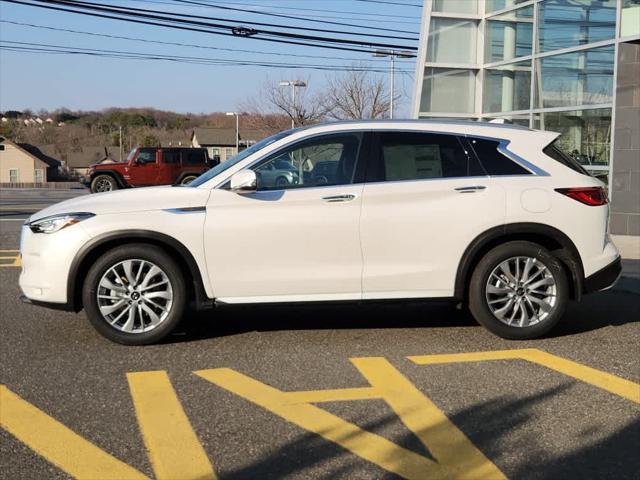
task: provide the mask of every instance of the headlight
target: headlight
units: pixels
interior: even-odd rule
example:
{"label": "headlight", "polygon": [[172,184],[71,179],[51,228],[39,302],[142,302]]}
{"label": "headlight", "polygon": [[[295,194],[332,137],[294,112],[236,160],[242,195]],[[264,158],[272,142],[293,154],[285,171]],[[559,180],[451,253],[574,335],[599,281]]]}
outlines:
{"label": "headlight", "polygon": [[70,213],[66,214],[61,214],[43,218],[29,223],[27,224],[33,233],[54,233],[64,228],[80,222],[81,221],[94,216],[94,213]]}

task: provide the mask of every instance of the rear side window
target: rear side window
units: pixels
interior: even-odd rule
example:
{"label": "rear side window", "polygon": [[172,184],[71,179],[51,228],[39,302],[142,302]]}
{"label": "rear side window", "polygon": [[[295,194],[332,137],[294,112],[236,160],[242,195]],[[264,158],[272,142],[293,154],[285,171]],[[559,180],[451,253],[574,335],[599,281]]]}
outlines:
{"label": "rear side window", "polygon": [[556,142],[554,142],[549,145],[543,149],[543,153],[564,165],[565,166],[581,174],[586,175],[590,175],[582,166],[579,162],[570,156],[566,154],[556,146]]}
{"label": "rear side window", "polygon": [[458,137],[451,135],[414,132],[385,132],[379,134],[378,163],[371,168],[367,170],[368,181],[396,181],[447,178],[456,177],[480,176],[485,175],[475,158],[468,154]]}
{"label": "rear side window", "polygon": [[472,138],[468,139],[482,166],[488,175],[494,176],[509,175],[526,175],[531,173],[523,167],[519,165],[498,151],[500,141]]}
{"label": "rear side window", "polygon": [[204,150],[198,149],[189,150],[191,149],[185,149],[182,153],[182,161],[184,165],[202,165],[205,163]]}
{"label": "rear side window", "polygon": [[163,150],[162,153],[162,158],[164,163],[176,164],[180,163],[180,156],[179,151],[173,150]]}

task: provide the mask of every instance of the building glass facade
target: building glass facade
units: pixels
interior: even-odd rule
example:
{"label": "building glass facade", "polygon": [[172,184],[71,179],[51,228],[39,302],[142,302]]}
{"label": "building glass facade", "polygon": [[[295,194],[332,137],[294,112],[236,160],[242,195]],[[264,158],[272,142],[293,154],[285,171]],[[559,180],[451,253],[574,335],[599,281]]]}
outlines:
{"label": "building glass facade", "polygon": [[[627,58],[640,48],[640,0],[424,0],[424,7],[413,113],[415,118],[463,118],[475,120],[499,119],[533,128],[561,132],[560,146],[594,174],[602,176],[612,187],[616,129],[616,93],[621,87],[618,74],[621,45],[626,45]],[[632,84],[631,89],[637,93],[640,87]],[[640,137],[640,131],[632,132],[632,136]],[[640,225],[640,210],[636,219]]]}

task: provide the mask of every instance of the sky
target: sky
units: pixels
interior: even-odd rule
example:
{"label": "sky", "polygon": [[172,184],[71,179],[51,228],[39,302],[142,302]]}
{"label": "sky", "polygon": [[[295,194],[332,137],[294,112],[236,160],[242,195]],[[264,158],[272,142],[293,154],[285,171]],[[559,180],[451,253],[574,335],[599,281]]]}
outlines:
{"label": "sky", "polygon": [[[323,88],[330,72],[307,69],[257,67],[253,62],[282,62],[295,65],[367,65],[380,70],[389,70],[388,58],[375,58],[369,53],[337,51],[313,47],[272,43],[249,38],[222,36],[124,22],[13,4],[0,0],[0,40],[3,45],[16,45],[7,42],[24,42],[51,45],[155,54],[240,60],[248,62],[249,66],[205,65],[158,60],[127,59],[0,50],[0,110],[52,110],[63,107],[75,110],[98,110],[111,107],[150,107],[181,112],[204,113],[240,109],[250,98],[256,98],[265,81],[307,79],[309,92]],[[401,5],[365,0],[198,0],[203,3],[323,20],[407,31],[413,34],[354,29],[348,26],[301,22],[297,20],[217,9],[209,5],[188,5],[177,0],[89,0],[97,3],[160,10],[236,20],[238,25],[248,25],[242,22],[265,22],[291,27],[302,25],[315,28],[378,33],[418,38],[422,0],[387,0]],[[398,117],[408,116],[414,87],[415,61],[404,59],[397,63],[396,92],[405,95],[396,111]],[[100,36],[101,34],[159,42],[188,44],[196,46],[179,46]],[[377,41],[417,46],[417,41],[379,39]],[[41,27],[89,32],[95,35],[47,29]],[[330,33],[297,31],[304,34],[338,36]],[[262,53],[227,51],[218,49],[250,50]],[[374,73],[388,79],[389,73]]]}

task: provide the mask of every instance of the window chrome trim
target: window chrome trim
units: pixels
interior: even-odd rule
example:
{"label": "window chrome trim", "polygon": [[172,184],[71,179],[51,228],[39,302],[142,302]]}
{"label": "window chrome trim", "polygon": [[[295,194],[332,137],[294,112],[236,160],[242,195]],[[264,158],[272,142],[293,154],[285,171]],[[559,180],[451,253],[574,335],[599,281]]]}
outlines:
{"label": "window chrome trim", "polygon": [[[526,160],[515,153],[508,149],[508,146],[511,142],[511,140],[489,137],[478,135],[469,135],[465,134],[465,138],[470,141],[474,139],[478,139],[494,141],[498,142],[497,150],[503,155],[528,171],[537,176],[551,176],[548,172]],[[488,175],[493,178],[508,176],[524,176],[516,174],[517,175]],[[474,148],[474,152],[478,158],[477,154]],[[479,159],[481,163],[483,161]]]}
{"label": "window chrome trim", "polygon": [[[258,158],[242,168],[242,170],[251,168],[260,162],[265,160],[270,156],[295,144],[323,136],[338,134],[359,133],[363,134],[368,133],[395,132],[406,133],[418,133],[448,135],[458,137],[463,137],[468,140],[479,139],[494,141],[499,143],[497,150],[509,159],[537,176],[551,176],[548,172],[526,160],[508,149],[511,140],[502,138],[457,132],[405,127],[406,128],[376,128],[336,130],[325,132],[321,132],[294,140]],[[400,180],[402,182],[408,181],[441,180],[471,178],[496,178],[510,176],[527,176],[525,175],[488,175],[486,176],[472,177],[468,176],[462,177],[446,177],[430,179]],[[315,186],[276,190],[268,190],[269,192],[280,191],[298,190],[308,188],[320,188],[359,185],[352,183],[347,184]],[[213,189],[220,189],[229,182],[232,175],[230,175],[216,185]],[[490,124],[490,128],[505,128],[510,129],[515,127],[510,125]],[[366,185],[376,183],[391,183],[389,182],[360,182]],[[419,121],[403,123],[419,125]],[[517,130],[532,131],[531,129],[524,127]],[[476,127],[473,123],[469,126]],[[456,125],[462,123],[457,121]],[[360,146],[362,148],[362,139]],[[354,172],[357,167],[357,163]]]}

